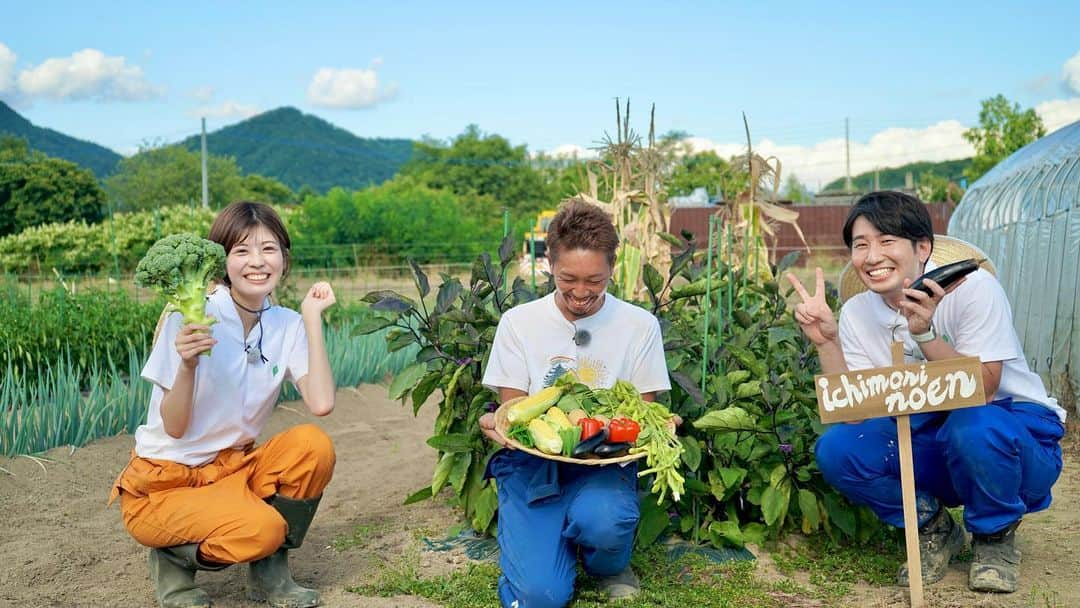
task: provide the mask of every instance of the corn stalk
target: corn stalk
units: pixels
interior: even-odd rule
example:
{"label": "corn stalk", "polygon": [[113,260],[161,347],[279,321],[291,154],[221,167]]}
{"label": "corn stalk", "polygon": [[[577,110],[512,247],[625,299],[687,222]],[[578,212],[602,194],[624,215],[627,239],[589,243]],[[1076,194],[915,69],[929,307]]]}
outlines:
{"label": "corn stalk", "polygon": [[[625,300],[641,299],[645,293],[642,271],[645,264],[650,264],[660,272],[661,276],[666,276],[671,264],[671,245],[661,235],[667,232],[671,213],[660,179],[663,168],[663,158],[655,143],[655,105],[651,112],[647,146],[642,146],[640,137],[629,126],[630,108],[628,99],[623,113],[616,98],[616,134],[614,140],[607,132],[600,148],[600,159],[588,162],[587,170],[590,192],[578,195],[583,199],[603,209],[611,215],[620,237],[620,244],[615,263],[614,278],[617,296]],[[610,201],[601,201],[600,192],[610,193]]]}
{"label": "corn stalk", "polygon": [[743,118],[747,141],[747,154],[733,158],[733,168],[748,174],[748,187],[728,203],[718,241],[719,257],[731,267],[741,269],[744,265],[759,282],[773,279],[770,265],[775,264],[775,248],[777,223],[785,223],[792,226],[809,253],[809,248],[797,221],[799,213],[777,204],[781,182],[781,161],[775,157],[765,158],[753,151],[747,119],[744,113]]}

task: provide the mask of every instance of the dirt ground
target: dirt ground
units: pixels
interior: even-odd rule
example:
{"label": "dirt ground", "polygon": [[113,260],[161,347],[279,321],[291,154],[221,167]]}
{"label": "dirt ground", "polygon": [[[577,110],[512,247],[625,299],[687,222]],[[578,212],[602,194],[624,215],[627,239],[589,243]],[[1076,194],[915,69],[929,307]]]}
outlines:
{"label": "dirt ground", "polygon": [[[456,514],[441,500],[401,507],[403,498],[430,481],[435,453],[425,445],[435,408],[425,408],[416,420],[409,409],[388,400],[383,386],[367,385],[339,392],[336,412],[318,420],[293,404],[277,409],[267,429],[267,435],[301,422],[315,421],[334,439],[338,457],[337,469],[304,546],[291,553],[296,580],[320,588],[326,607],[424,607],[436,605],[418,598],[374,598],[349,593],[346,588],[374,580],[381,566],[417,552],[422,536],[441,538],[456,521]],[[133,541],[122,527],[118,506],[105,507],[110,484],[125,464],[133,443],[130,435],[99,440],[77,450],[58,448],[39,458],[0,459],[0,510],[5,524],[0,528],[0,607],[139,607],[155,605],[146,567],[147,550]],[[966,569],[956,564],[946,580],[927,589],[928,607],[989,606],[1080,606],[1080,471],[1080,433],[1072,427],[1066,445],[1066,466],[1055,492],[1054,507],[1024,520],[1019,542],[1024,555],[1021,591],[1010,596],[980,596],[966,591]],[[260,607],[244,599],[246,569],[234,566],[220,572],[199,574],[200,584],[213,596],[216,607]],[[906,605],[906,595],[897,589],[857,587],[844,604],[862,607]],[[437,575],[461,566],[468,560],[458,553],[419,551],[420,571]],[[760,555],[758,572],[767,579],[777,576],[767,555]]]}

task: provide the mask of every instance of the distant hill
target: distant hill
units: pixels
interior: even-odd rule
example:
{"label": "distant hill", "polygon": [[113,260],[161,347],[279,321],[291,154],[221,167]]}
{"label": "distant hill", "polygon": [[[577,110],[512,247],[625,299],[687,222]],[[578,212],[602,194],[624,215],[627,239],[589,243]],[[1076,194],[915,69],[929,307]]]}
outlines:
{"label": "distant hill", "polygon": [[[905,186],[905,175],[910,171],[917,184],[920,175],[929,171],[940,177],[944,177],[958,183],[963,179],[963,170],[972,162],[969,158],[965,159],[936,162],[921,161],[907,164],[893,168],[883,168],[878,171],[880,189],[897,189]],[[873,187],[874,171],[869,171],[852,177],[853,189],[857,191],[870,191]],[[822,190],[826,191],[840,191],[844,189],[845,179],[841,177],[827,184]]]}
{"label": "distant hill", "polygon": [[[212,154],[234,157],[242,171],[275,178],[295,190],[307,184],[322,193],[335,186],[356,189],[388,180],[411,158],[414,143],[407,139],[362,138],[315,116],[304,114],[293,107],[283,107],[263,113],[236,124],[207,134],[208,151]],[[201,145],[199,135],[183,140],[182,145],[198,152]]]}
{"label": "distant hill", "polygon": [[108,148],[89,142],[71,137],[51,129],[36,126],[0,100],[0,136],[13,135],[26,139],[31,149],[40,151],[48,155],[72,161],[90,170],[100,179],[108,176],[113,172],[121,156]]}

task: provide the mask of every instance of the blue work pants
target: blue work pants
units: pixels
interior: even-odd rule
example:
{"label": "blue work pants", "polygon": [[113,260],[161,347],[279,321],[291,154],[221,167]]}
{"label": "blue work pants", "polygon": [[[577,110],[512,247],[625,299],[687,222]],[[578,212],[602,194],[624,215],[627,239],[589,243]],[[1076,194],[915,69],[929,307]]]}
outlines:
{"label": "blue work pants", "polygon": [[[972,534],[993,534],[1021,518],[1024,514],[1046,509],[1051,503],[1051,489],[1062,468],[1062,454],[1059,442],[1065,428],[1053,411],[1039,404],[1006,399],[981,406],[911,417],[914,479],[920,526],[927,522],[941,503],[951,507],[964,505],[964,525]],[[817,463],[826,481],[854,503],[868,506],[885,522],[896,527],[904,527],[896,424],[894,418],[875,418],[856,424],[834,424],[820,437],[815,448]]]}
{"label": "blue work pants", "polygon": [[636,464],[597,466],[567,464],[539,458],[520,451],[504,450],[492,457],[487,472],[496,479],[499,500],[498,529],[501,574],[498,585],[500,601],[505,608],[562,608],[572,599],[579,550],[585,571],[592,575],[607,576],[617,574],[628,566],[639,516],[639,501],[637,494]]}

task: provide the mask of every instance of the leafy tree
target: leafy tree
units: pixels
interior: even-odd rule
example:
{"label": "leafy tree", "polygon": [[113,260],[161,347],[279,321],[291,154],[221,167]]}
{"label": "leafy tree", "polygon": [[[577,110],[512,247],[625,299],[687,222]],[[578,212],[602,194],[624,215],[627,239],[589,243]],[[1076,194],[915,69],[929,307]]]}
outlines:
{"label": "leafy tree", "polygon": [[974,127],[966,131],[962,136],[976,148],[976,154],[970,166],[964,170],[964,174],[973,182],[983,175],[999,162],[1020,148],[1040,138],[1046,134],[1045,128],[1041,119],[1032,108],[1022,111],[1018,103],[1012,103],[1000,94],[982,101],[978,127]]}
{"label": "leafy tree", "polygon": [[[294,253],[299,256],[335,252],[328,245],[357,245],[346,260],[335,259],[341,252],[326,254],[323,264],[355,263],[357,257],[391,259],[396,262],[410,257],[420,262],[466,260],[493,247],[502,236],[502,214],[498,204],[491,197],[472,194],[459,195],[447,189],[435,189],[413,178],[399,176],[383,184],[351,193],[337,187],[325,195],[307,198],[303,204],[303,213],[297,220],[297,237],[294,241]],[[314,260],[298,259],[300,263],[312,264]]]}
{"label": "leafy tree", "polygon": [[[106,180],[106,188],[114,209],[122,211],[143,210],[178,204],[201,204],[202,180],[201,156],[181,146],[144,146],[137,154],[121,161],[115,174]],[[253,199],[269,202],[287,202],[293,198],[287,187],[272,178],[253,175],[243,176],[233,158],[209,155],[207,162],[209,195],[211,208],[221,208],[234,200]]]}
{"label": "leafy tree", "polygon": [[100,221],[105,195],[92,172],[70,162],[30,150],[25,140],[18,138],[5,138],[0,141],[0,236],[19,232],[26,228],[54,222],[80,220],[91,223]]}
{"label": "leafy tree", "polygon": [[919,175],[916,191],[920,199],[926,202],[958,202],[965,192],[961,187],[947,178],[932,171],[928,171]]}
{"label": "leafy tree", "polygon": [[666,188],[669,195],[689,195],[695,188],[705,187],[711,195],[721,195],[726,200],[732,199],[740,192],[746,189],[747,179],[745,174],[735,169],[728,160],[720,158],[714,151],[704,151],[699,153],[684,155],[671,172]]}
{"label": "leafy tree", "polygon": [[781,191],[781,196],[795,203],[807,203],[813,201],[813,194],[802,183],[795,174],[789,174]]}
{"label": "leafy tree", "polygon": [[257,174],[249,174],[241,178],[242,189],[246,192],[245,197],[249,199],[272,204],[282,205],[296,202],[299,198],[288,186],[272,178]]}
{"label": "leafy tree", "polygon": [[437,140],[426,139],[415,144],[413,156],[400,173],[434,189],[445,189],[459,195],[488,196],[502,206],[508,207],[516,214],[529,214],[551,206],[558,200],[555,187],[544,182],[541,173],[531,166],[525,146],[512,146],[508,140],[496,134],[485,134],[475,125],[469,125],[464,132],[447,144]]}

